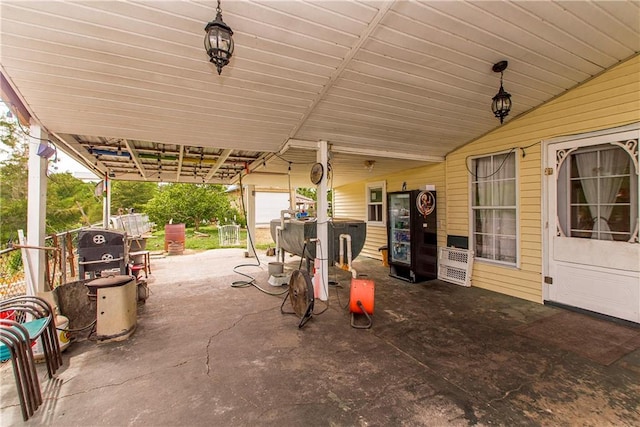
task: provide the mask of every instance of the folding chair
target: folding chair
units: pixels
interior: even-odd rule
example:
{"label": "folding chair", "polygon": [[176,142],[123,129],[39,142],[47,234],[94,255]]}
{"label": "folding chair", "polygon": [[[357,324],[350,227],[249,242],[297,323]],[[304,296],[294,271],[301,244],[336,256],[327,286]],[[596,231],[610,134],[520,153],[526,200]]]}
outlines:
{"label": "folding chair", "polygon": [[33,355],[28,331],[21,325],[13,320],[5,319],[0,319],[0,359],[4,360],[10,358],[12,362],[15,380],[23,418],[25,422],[35,412],[42,403],[42,397]]}
{"label": "folding chair", "polygon": [[62,357],[55,325],[55,314],[47,301],[39,297],[33,296],[18,296],[0,302],[0,312],[8,312],[13,311],[15,316],[15,321],[20,324],[27,331],[29,340],[33,342],[40,338],[49,378],[52,378],[56,371],[62,364]]}

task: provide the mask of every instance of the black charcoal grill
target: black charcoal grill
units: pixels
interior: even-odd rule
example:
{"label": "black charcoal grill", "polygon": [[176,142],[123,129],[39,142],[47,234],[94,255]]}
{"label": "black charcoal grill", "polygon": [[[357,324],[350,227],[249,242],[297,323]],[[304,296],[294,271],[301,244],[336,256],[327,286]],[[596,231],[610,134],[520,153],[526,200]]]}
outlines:
{"label": "black charcoal grill", "polygon": [[125,233],[101,229],[89,229],[85,230],[81,230],[78,235],[78,263],[79,279],[84,280],[87,273],[93,278],[101,275],[102,272],[108,270],[119,270],[119,274],[124,276],[127,272],[127,255]]}

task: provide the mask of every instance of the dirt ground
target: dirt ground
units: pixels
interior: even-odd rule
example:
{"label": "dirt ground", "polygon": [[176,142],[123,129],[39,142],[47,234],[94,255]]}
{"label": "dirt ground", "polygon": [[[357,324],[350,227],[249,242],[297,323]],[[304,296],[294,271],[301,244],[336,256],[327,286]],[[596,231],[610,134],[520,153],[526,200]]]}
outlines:
{"label": "dirt ground", "polygon": [[256,245],[268,244],[274,246],[275,248],[275,243],[272,237],[271,238],[270,229],[267,227],[263,228],[256,228],[255,239]]}

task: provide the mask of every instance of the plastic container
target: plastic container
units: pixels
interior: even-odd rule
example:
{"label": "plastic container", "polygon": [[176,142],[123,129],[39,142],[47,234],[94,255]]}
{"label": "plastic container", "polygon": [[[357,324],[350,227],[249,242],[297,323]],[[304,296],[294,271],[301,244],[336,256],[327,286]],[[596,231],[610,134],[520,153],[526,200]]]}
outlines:
{"label": "plastic container", "polygon": [[268,263],[268,272],[270,276],[279,275],[277,274],[282,274],[284,270],[284,264],[281,262],[272,262]]}
{"label": "plastic container", "polygon": [[[59,346],[61,351],[64,351],[70,344],[70,338],[68,330],[69,328],[69,319],[66,317],[58,314],[55,318],[56,332],[58,339]],[[34,358],[39,361],[44,360],[44,354],[40,337],[38,339],[33,346],[33,350]]]}
{"label": "plastic container", "polygon": [[388,258],[388,247],[385,245],[377,249],[381,252],[383,266],[385,267],[389,267]]}

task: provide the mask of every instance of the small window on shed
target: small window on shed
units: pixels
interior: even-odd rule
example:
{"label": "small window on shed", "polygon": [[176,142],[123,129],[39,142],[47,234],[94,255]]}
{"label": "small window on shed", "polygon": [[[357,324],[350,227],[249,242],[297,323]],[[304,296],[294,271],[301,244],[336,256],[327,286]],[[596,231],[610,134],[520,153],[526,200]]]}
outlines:
{"label": "small window on shed", "polygon": [[386,182],[378,182],[376,183],[371,183],[367,184],[367,196],[366,200],[367,204],[367,221],[369,225],[384,225],[386,213],[385,214],[386,200]]}

